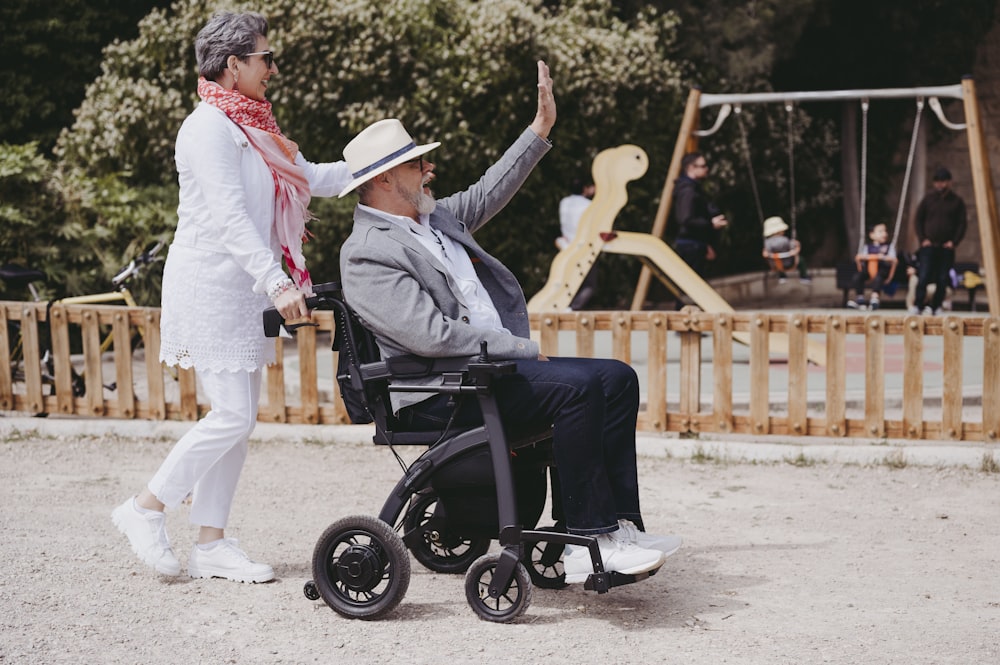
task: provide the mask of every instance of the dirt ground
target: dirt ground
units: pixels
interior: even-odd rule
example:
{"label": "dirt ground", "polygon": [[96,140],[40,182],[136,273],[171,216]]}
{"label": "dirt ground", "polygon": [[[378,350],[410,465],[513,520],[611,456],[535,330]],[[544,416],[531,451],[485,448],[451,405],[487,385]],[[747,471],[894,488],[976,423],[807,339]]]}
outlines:
{"label": "dirt ground", "polygon": [[[431,573],[414,560],[409,590],[399,607],[383,621],[347,620],[302,594],[316,540],[328,524],[348,514],[375,514],[400,472],[389,451],[355,440],[317,439],[253,441],[229,529],[254,558],[273,564],[278,580],[265,585],[158,577],[139,563],[110,522],[110,510],[145,482],[172,445],[173,437],[51,433],[9,430],[0,439],[0,664],[45,663],[395,663],[439,665],[450,662],[758,664],[847,663],[1000,663],[1000,474],[970,468],[899,465],[744,463],[648,455],[639,460],[645,520],[651,531],[678,533],[686,542],[655,577],[599,595],[576,586],[559,591],[534,588],[533,603],[519,622],[504,626],[480,621],[464,601],[463,577]],[[183,565],[195,534],[183,507],[168,517],[168,528]]]}

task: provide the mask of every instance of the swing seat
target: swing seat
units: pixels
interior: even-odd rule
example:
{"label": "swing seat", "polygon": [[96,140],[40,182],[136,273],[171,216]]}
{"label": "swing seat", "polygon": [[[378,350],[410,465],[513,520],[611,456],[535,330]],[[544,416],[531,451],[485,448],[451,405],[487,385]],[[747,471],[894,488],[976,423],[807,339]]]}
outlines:
{"label": "swing seat", "polygon": [[868,255],[866,270],[869,281],[874,279],[878,275],[879,269],[880,257],[876,255]]}
{"label": "swing seat", "polygon": [[767,260],[770,267],[770,271],[776,273],[782,273],[795,270],[798,268],[801,247],[796,240],[791,250],[785,252],[773,253],[764,250],[763,254]]}

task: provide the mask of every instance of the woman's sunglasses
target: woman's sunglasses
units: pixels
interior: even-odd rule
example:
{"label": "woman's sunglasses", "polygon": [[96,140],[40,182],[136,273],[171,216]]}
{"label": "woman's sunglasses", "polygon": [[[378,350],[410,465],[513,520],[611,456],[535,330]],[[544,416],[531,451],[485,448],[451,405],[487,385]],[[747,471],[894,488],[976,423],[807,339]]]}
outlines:
{"label": "woman's sunglasses", "polygon": [[274,59],[274,52],[269,50],[268,51],[254,52],[245,54],[243,57],[247,58],[254,55],[260,55],[264,57],[264,61],[268,69],[270,69],[273,63]]}

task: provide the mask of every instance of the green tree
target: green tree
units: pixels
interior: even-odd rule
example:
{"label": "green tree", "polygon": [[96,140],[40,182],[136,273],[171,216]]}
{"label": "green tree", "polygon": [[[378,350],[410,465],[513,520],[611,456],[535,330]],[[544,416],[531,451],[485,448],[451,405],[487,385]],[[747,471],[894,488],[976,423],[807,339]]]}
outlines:
{"label": "green tree", "polygon": [[[48,230],[53,223],[60,204],[58,195],[51,186],[52,166],[39,152],[36,142],[22,145],[0,144],[0,247],[4,248],[0,261],[43,270],[57,259],[54,243],[48,242]],[[0,283],[0,299],[21,299],[26,295],[5,284]]]}
{"label": "green tree", "polygon": [[[3,249],[0,261],[38,269],[48,276],[41,290],[46,297],[62,297],[111,288],[107,279],[124,263],[163,233],[171,220],[165,212],[168,201],[175,200],[175,193],[163,187],[136,187],[127,185],[117,176],[109,175],[92,178],[61,172],[40,153],[37,142],[20,145],[0,144],[0,245]],[[147,288],[137,284],[139,302],[155,303],[158,298],[157,285],[153,283]],[[0,299],[23,299],[26,294],[6,284],[0,284]]]}
{"label": "green tree", "polygon": [[[764,217],[776,214],[790,220],[794,201],[797,233],[809,257],[824,243],[830,207],[840,194],[835,157],[838,150],[835,127],[828,119],[813,117],[810,110],[795,106],[790,116],[782,104],[744,107],[740,117],[746,134],[747,149],[735,115],[717,133],[698,142],[712,166],[707,186],[730,220],[730,226],[720,235],[719,259],[708,266],[710,276],[761,270],[761,218],[754,193],[756,187]],[[652,6],[674,11],[681,21],[673,54],[681,64],[685,83],[706,93],[741,92],[765,92],[773,90],[772,76],[774,68],[796,44],[820,0],[657,0],[616,3],[623,16],[631,16]],[[711,127],[719,110],[717,106],[702,110],[701,128]],[[669,239],[677,229],[668,226],[666,235]]]}
{"label": "green tree", "polygon": [[170,0],[52,0],[42,3],[25,0],[6,0],[0,7],[0,23],[4,28],[0,35],[0,51],[6,55],[0,62],[0,88],[5,92],[0,99],[0,142],[17,143],[38,142],[43,152],[52,148],[60,130],[71,123],[73,110],[83,99],[86,86],[99,74],[103,47],[115,38],[131,38],[136,34],[138,21],[153,7],[168,5]]}
{"label": "green tree", "polygon": [[[536,0],[502,0],[486,3],[463,0],[401,0],[389,3],[350,1],[310,7],[294,0],[270,0],[254,7],[269,18],[280,72],[272,82],[271,97],[279,123],[310,160],[340,160],[342,147],[360,128],[382,117],[400,117],[418,140],[440,140],[437,188],[442,195],[464,187],[497,157],[534,116],[535,59],[546,59],[555,75],[560,116],[552,138],[556,147],[497,222],[484,230],[482,241],[518,273],[529,296],[544,283],[553,253],[552,238],[558,234],[557,202],[573,177],[586,168],[599,150],[626,142],[641,144],[655,161],[649,175],[631,191],[638,227],[649,228],[661,185],[656,174],[665,172],[682,93],[678,66],[668,57],[677,21],[672,15],[646,14],[626,22],[616,17],[608,0],[566,2],[555,12]],[[171,14],[156,10],[142,20],[135,40],[113,44],[106,51],[102,74],[90,88],[73,127],[64,132],[57,148],[65,172],[80,172],[91,178],[119,174],[130,183],[174,183],[173,142],[179,124],[195,104],[194,36],[210,15],[213,3],[191,0],[176,3]],[[350,201],[313,201],[315,240],[305,247],[316,279],[335,278],[337,251],[351,226]]]}

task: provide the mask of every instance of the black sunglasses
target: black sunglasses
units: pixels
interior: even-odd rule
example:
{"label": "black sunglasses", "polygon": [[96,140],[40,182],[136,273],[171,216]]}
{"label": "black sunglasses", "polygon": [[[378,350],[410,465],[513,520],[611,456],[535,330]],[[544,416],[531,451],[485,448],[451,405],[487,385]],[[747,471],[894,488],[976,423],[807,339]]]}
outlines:
{"label": "black sunglasses", "polygon": [[255,55],[260,55],[264,57],[264,61],[268,69],[270,69],[273,63],[274,59],[274,52],[269,50],[268,51],[264,51],[248,53],[243,56],[245,58]]}
{"label": "black sunglasses", "polygon": [[417,164],[421,172],[424,170],[424,159],[420,156],[406,161],[402,164]]}

